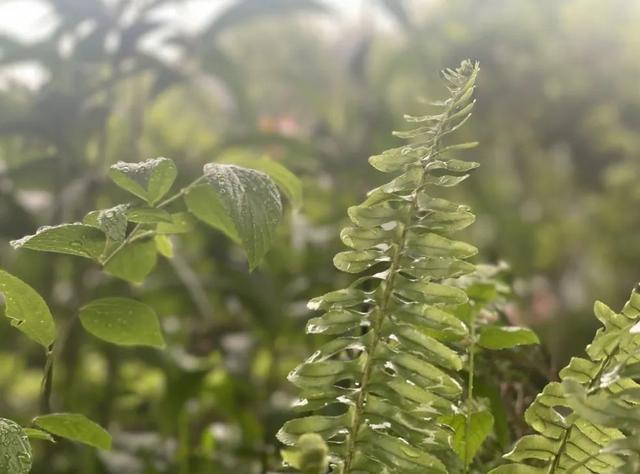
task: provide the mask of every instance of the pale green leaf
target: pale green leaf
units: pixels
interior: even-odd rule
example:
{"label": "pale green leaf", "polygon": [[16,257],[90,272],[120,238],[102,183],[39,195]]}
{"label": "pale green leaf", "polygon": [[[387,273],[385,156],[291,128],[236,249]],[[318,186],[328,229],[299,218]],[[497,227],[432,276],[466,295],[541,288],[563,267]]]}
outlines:
{"label": "pale green leaf", "polygon": [[185,202],[190,212],[201,221],[221,231],[235,242],[240,244],[240,239],[238,233],[232,220],[226,211],[222,202],[215,190],[209,185],[200,185],[191,189],[185,197]]}
{"label": "pale green leaf", "polygon": [[47,441],[55,444],[55,439],[48,433],[44,431],[38,429],[32,428],[24,428],[25,433],[29,439],[33,439]]}
{"label": "pale green leaf", "polygon": [[36,342],[47,348],[54,342],[56,335],[55,323],[46,302],[35,290],[18,278],[0,269],[0,293],[4,298],[5,314],[11,321],[12,325]]}
{"label": "pale green leaf", "polygon": [[80,309],[79,316],[82,325],[88,332],[101,339],[114,344],[129,346],[142,345],[163,348],[165,344],[158,319],[154,310],[147,305],[132,299],[120,297],[109,297],[92,301]]}
{"label": "pale green leaf", "polygon": [[12,246],[17,249],[22,248],[41,251],[73,255],[97,260],[101,255],[105,246],[105,235],[99,230],[92,226],[78,223],[72,224],[64,224],[56,226],[48,226],[40,228],[36,233],[11,242]]}
{"label": "pale green leaf", "polygon": [[533,331],[527,328],[512,326],[487,326],[482,329],[478,341],[479,345],[487,349],[506,349],[522,345],[539,344],[539,339]]}
{"label": "pale green leaf", "polygon": [[151,205],[159,201],[170,189],[177,176],[177,170],[173,161],[167,158],[161,157],[159,158],[149,159],[142,162],[134,163],[119,162],[111,166],[109,174],[112,180],[120,187],[134,195],[144,200]]}
{"label": "pale green leaf", "polygon": [[132,283],[142,283],[146,277],[153,269],[157,262],[157,252],[154,240],[146,240],[144,241],[137,241],[127,245],[117,252],[104,268],[107,273],[116,277],[123,279]]}
{"label": "pale green leaf", "polygon": [[100,426],[83,415],[79,414],[65,413],[55,413],[36,417],[33,421],[36,426],[54,435],[85,444],[103,450],[110,451],[112,442],[109,433]]}

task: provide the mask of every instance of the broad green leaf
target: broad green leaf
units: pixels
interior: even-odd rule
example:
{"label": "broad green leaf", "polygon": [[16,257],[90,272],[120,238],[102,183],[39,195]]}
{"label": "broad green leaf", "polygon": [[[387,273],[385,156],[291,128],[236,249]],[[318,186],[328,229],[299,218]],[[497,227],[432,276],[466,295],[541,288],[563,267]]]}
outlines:
{"label": "broad green leaf", "polygon": [[144,207],[142,208],[132,208],[128,209],[126,215],[128,220],[135,223],[146,224],[172,223],[172,218],[170,214],[163,209]]}
{"label": "broad green leaf", "polygon": [[116,277],[123,279],[132,283],[142,283],[146,277],[153,269],[157,262],[157,253],[155,241],[151,239],[148,240],[138,241],[128,244],[119,251],[115,255],[104,268],[107,273]]}
{"label": "broad green leaf", "polygon": [[44,431],[38,429],[32,428],[24,428],[25,433],[29,439],[34,439],[48,441],[55,444],[55,439],[48,433]]}
{"label": "broad green leaf", "polygon": [[29,474],[32,464],[32,453],[30,444],[27,435],[21,426],[11,420],[0,418],[0,473],[7,474]]}
{"label": "broad green leaf", "polygon": [[487,349],[491,349],[495,350],[502,349],[506,349],[521,345],[539,344],[539,339],[533,331],[527,328],[511,326],[506,326],[502,327],[496,326],[487,326],[482,329],[478,341],[479,345]]}
{"label": "broad green leaf", "polygon": [[204,166],[204,172],[210,188],[217,198],[211,200],[212,194],[199,191],[194,195],[194,190],[188,193],[186,199],[187,205],[196,217],[226,233],[229,237],[240,242],[247,255],[250,268],[254,269],[260,262],[270,247],[276,228],[282,218],[282,205],[278,188],[268,175],[263,172],[237,166],[211,163]]}
{"label": "broad green leaf", "polygon": [[119,162],[111,166],[109,174],[112,180],[120,187],[134,195],[144,200],[151,205],[157,203],[170,189],[177,176],[177,170],[173,161],[167,158],[161,157],[160,158],[150,159],[136,163]]}
{"label": "broad green leaf", "polygon": [[466,414],[459,414],[443,417],[442,421],[453,428],[454,434],[452,445],[454,450],[467,466],[471,464],[477,452],[487,437],[492,431],[494,422],[492,414],[488,411],[481,411],[470,414],[468,422]]}
{"label": "broad green leaf", "polygon": [[64,224],[56,226],[48,226],[40,228],[36,233],[11,242],[12,246],[17,249],[22,248],[41,251],[73,255],[97,260],[101,255],[105,246],[105,235],[99,230],[92,226],[78,223],[72,224]]}
{"label": "broad green leaf", "polygon": [[36,426],[54,435],[78,442],[103,450],[110,451],[112,442],[110,434],[100,426],[83,415],[79,414],[65,413],[55,413],[36,417],[33,421]]}
{"label": "broad green leaf", "polygon": [[11,320],[11,324],[34,341],[47,348],[54,342],[56,335],[55,324],[50,311],[45,301],[35,290],[18,278],[0,269],[0,294],[4,297],[5,315]]}
{"label": "broad green leaf", "polygon": [[234,224],[231,218],[227,213],[221,200],[215,190],[209,185],[200,185],[191,189],[185,197],[185,202],[190,212],[201,221],[221,231],[239,245],[241,242]]}
{"label": "broad green leaf", "polygon": [[88,332],[101,339],[114,344],[129,346],[136,345],[164,348],[165,344],[156,312],[150,307],[133,299],[118,297],[109,297],[92,301],[80,309],[79,316],[82,325]]}
{"label": "broad green leaf", "polygon": [[277,185],[290,202],[294,209],[301,209],[303,201],[303,193],[302,184],[298,177],[277,161],[266,157],[260,158],[256,158],[246,155],[242,155],[228,161],[229,163],[261,171],[267,174]]}

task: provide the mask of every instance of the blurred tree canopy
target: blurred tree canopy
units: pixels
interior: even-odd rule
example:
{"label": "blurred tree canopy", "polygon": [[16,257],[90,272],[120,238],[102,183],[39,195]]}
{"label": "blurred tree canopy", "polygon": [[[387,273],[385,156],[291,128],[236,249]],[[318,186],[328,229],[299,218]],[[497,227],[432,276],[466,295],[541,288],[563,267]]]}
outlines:
{"label": "blurred tree canopy", "polygon": [[[77,473],[264,473],[277,469],[276,430],[288,416],[293,393],[285,375],[311,348],[304,331],[306,299],[346,283],[331,264],[347,209],[380,179],[368,167],[366,157],[398,143],[390,134],[405,113],[421,112],[417,97],[437,97],[441,91],[436,71],[471,56],[482,68],[477,109],[465,133],[481,141],[474,158],[483,165],[458,198],[472,206],[479,219],[466,238],[480,246],[480,262],[507,261],[518,299],[509,317],[533,325],[545,339],[554,368],[581,349],[594,330],[589,307],[595,298],[620,306],[639,275],[640,248],[635,239],[639,226],[640,130],[640,62],[640,2],[625,0],[376,0],[357,2],[348,7],[326,0],[237,0],[226,2],[198,29],[175,28],[176,17],[188,0],[47,0],[51,30],[35,41],[0,33],[0,72],[25,64],[36,65],[40,84],[34,88],[17,79],[3,79],[0,95],[0,266],[31,283],[46,299],[64,327],[63,363],[55,368],[53,404],[61,410],[72,406],[108,426],[114,435],[114,452],[102,455],[68,443],[41,450],[34,472]],[[173,259],[160,261],[156,273],[142,286],[133,287],[102,276],[86,264],[69,258],[11,251],[7,241],[32,232],[37,226],[80,220],[87,211],[114,203],[124,195],[107,182],[106,169],[117,160],[134,161],[165,155],[176,161],[186,179],[197,175],[203,163],[266,156],[287,166],[304,181],[303,209],[289,212],[276,244],[261,267],[250,274],[240,251],[225,238],[196,230],[180,242]],[[79,331],[74,312],[90,295],[114,294],[129,294],[152,305],[161,317],[168,350],[116,350]],[[38,404],[42,357],[3,323],[0,330],[0,412],[25,422]]]}

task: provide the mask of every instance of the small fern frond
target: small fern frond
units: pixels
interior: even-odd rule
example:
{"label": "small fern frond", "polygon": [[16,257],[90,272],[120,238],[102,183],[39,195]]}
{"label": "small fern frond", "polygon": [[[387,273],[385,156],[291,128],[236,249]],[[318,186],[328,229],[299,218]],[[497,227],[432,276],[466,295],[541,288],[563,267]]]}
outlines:
{"label": "small fern frond", "polygon": [[[581,474],[617,472],[627,464],[616,452],[615,446],[623,446],[626,438],[625,431],[630,422],[640,425],[637,409],[640,404],[640,385],[633,380],[633,369],[640,360],[640,293],[635,289],[621,313],[616,313],[601,302],[596,302],[594,309],[595,315],[603,325],[586,350],[588,358],[574,358],[560,373],[561,382],[553,382],[547,385],[525,413],[525,420],[538,433],[522,437],[504,458],[516,462],[493,469],[490,474],[543,474],[572,473]],[[627,419],[620,415],[622,408],[626,409]]]}
{"label": "small fern frond", "polygon": [[467,207],[432,195],[432,189],[456,186],[479,164],[447,157],[449,151],[470,148],[473,144],[444,145],[443,140],[469,118],[474,103],[473,94],[478,68],[477,62],[464,61],[459,68],[444,71],[443,76],[451,97],[438,104],[439,114],[407,117],[407,121],[419,124],[418,128],[394,134],[399,137],[413,140],[411,144],[389,150],[370,159],[371,166],[383,172],[398,174],[390,182],[373,190],[362,204],[350,208],[348,214],[353,224],[342,231],[341,238],[350,250],[337,254],[334,261],[337,268],[348,273],[366,273],[345,289],[332,292],[310,301],[309,309],[325,311],[323,315],[310,320],[306,331],[337,336],[318,350],[291,373],[289,379],[302,390],[297,409],[315,414],[288,421],[277,435],[285,445],[295,445],[304,433],[319,433],[330,445],[332,472],[341,474],[420,473],[447,473],[443,460],[450,452],[451,428],[442,423],[440,418],[455,413],[463,388],[455,373],[463,368],[463,359],[451,342],[468,337],[468,327],[450,311],[468,300],[466,292],[445,280],[473,272],[475,267],[465,260],[478,252],[472,245],[450,239],[450,234],[471,224],[475,219]]}

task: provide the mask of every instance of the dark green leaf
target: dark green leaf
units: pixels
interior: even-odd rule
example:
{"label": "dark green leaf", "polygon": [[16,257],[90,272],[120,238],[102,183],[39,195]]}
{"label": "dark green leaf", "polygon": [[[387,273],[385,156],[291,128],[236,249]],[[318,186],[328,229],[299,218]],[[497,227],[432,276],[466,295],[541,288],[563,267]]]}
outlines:
{"label": "dark green leaf", "polygon": [[[198,194],[195,199],[192,191],[187,196],[187,206],[200,219],[224,232],[233,239],[240,241],[248,257],[250,268],[255,268],[269,249],[282,215],[282,205],[277,187],[268,175],[263,172],[237,166],[211,163],[204,166],[204,174],[217,199],[211,199],[212,193]],[[208,196],[208,201],[202,200]]]}

